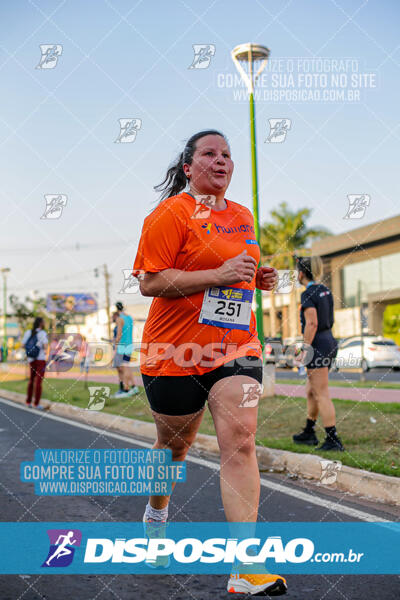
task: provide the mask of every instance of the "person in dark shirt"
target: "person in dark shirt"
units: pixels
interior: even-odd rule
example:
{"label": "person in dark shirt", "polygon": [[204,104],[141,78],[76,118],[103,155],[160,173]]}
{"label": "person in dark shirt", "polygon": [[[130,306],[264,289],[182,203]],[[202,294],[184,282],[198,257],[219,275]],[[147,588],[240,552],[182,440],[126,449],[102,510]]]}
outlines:
{"label": "person in dark shirt", "polygon": [[320,282],[322,275],[322,261],[320,257],[303,257],[297,259],[298,280],[306,288],[301,297],[300,317],[304,343],[303,342],[302,355],[304,363],[307,368],[307,382],[306,386],[307,402],[307,422],[303,431],[293,436],[293,441],[300,444],[315,445],[319,444],[315,431],[315,423],[320,413],[326,433],[326,438],[324,442],[317,450],[328,451],[344,451],[342,443],[336,432],[336,418],[334,406],[329,394],[328,379],[328,371],[337,353],[337,343],[331,331],[334,322],[333,309],[333,299],[331,291]]}

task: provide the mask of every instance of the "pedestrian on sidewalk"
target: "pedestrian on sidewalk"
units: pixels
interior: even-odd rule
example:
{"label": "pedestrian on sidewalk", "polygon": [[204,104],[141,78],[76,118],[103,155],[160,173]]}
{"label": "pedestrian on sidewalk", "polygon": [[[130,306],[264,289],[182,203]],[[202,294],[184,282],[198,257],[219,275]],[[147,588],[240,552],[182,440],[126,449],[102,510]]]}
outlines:
{"label": "pedestrian on sidewalk", "polygon": [[306,288],[301,297],[301,304],[300,315],[303,339],[302,355],[304,359],[308,354],[307,348],[312,350],[312,356],[307,363],[307,381],[306,385],[307,405],[307,421],[304,430],[298,434],[293,435],[293,441],[298,444],[315,445],[319,444],[315,431],[315,423],[320,413],[326,433],[326,438],[324,442],[317,450],[326,451],[344,451],[343,445],[336,432],[336,421],[335,408],[329,394],[328,372],[337,353],[337,342],[332,334],[332,327],[334,322],[333,311],[333,299],[331,291],[320,282],[323,272],[322,260],[319,256],[297,258],[298,281]]}
{"label": "pedestrian on sidewalk", "polygon": [[131,396],[139,393],[139,389],[134,383],[132,370],[129,365],[132,351],[133,323],[132,317],[124,312],[124,305],[120,302],[116,302],[116,311],[113,315],[113,319],[116,324],[116,328],[114,344],[114,356],[113,365],[117,370],[120,383],[120,389],[114,394],[114,398],[122,398]]}
{"label": "pedestrian on sidewalk", "polygon": [[87,384],[89,369],[91,364],[91,349],[87,341],[86,336],[82,336],[82,340],[81,347],[79,352],[80,362],[80,374],[84,373],[84,382],[86,388]]}
{"label": "pedestrian on sidewalk", "polygon": [[48,342],[47,334],[44,329],[44,320],[40,317],[36,317],[34,321],[32,329],[25,332],[22,340],[22,344],[25,348],[30,370],[30,375],[27,390],[26,404],[32,408],[32,398],[34,393],[34,407],[41,410],[40,402],[42,390],[42,383],[45,375],[46,363],[46,353]]}

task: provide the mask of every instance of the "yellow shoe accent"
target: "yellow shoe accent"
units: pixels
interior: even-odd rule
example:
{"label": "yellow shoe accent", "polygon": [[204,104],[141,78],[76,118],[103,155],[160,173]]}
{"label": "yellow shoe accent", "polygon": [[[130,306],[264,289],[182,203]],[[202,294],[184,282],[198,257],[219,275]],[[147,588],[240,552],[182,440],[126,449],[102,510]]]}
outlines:
{"label": "yellow shoe accent", "polygon": [[241,574],[237,575],[231,575],[227,587],[227,591],[230,593],[237,593],[248,594],[258,596],[277,596],[286,594],[287,588],[286,580],[282,576],[271,574]]}

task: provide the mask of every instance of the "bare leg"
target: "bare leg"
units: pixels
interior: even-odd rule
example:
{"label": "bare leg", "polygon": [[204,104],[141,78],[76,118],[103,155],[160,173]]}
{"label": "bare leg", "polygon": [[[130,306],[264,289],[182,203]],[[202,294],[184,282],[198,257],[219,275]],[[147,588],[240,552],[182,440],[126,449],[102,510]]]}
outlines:
{"label": "bare leg", "polygon": [[[172,451],[172,457],[174,461],[183,461],[189,449],[195,438],[203,417],[204,409],[192,414],[175,416],[165,415],[152,411],[157,430],[157,439],[153,447],[155,449],[163,449],[170,448]],[[160,509],[165,508],[168,504],[170,496],[150,496],[149,502],[152,507],[156,509]],[[171,486],[175,488],[175,482]]]}
{"label": "bare leg", "polygon": [[251,522],[257,520],[260,491],[260,478],[255,449],[255,438],[257,423],[258,406],[241,406],[244,394],[243,384],[250,384],[260,387],[256,380],[243,374],[220,379],[211,389],[209,396],[209,406],[214,422],[221,454],[220,481],[222,499],[225,511],[226,519],[231,522]]}
{"label": "bare leg", "polygon": [[[318,403],[313,393],[311,384],[309,379],[307,379],[306,385],[307,407],[307,415],[309,419],[316,421],[318,416]],[[309,371],[309,373],[311,372],[313,371]]]}
{"label": "bare leg", "polygon": [[336,424],[335,408],[329,393],[328,370],[327,366],[322,368],[309,370],[308,375],[308,382],[310,386],[313,398],[314,398],[317,405],[318,411],[321,416],[323,425],[325,427],[330,427]]}
{"label": "bare leg", "polygon": [[134,385],[132,369],[128,366],[124,366],[123,368],[122,366],[122,379],[124,387],[125,390],[129,391],[129,389]]}
{"label": "bare leg", "polygon": [[128,391],[129,387],[127,390],[124,382],[124,371],[123,367],[117,367],[117,370],[119,381],[122,382],[123,386],[123,389],[126,391]]}

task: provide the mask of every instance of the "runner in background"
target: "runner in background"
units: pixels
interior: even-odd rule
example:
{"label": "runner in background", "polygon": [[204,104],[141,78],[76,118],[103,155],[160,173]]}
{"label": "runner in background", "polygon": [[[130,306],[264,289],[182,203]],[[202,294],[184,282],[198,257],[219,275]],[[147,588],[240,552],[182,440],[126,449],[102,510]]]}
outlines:
{"label": "runner in background", "polygon": [[114,329],[115,339],[114,345],[115,351],[113,365],[117,370],[120,383],[120,390],[113,396],[116,398],[128,397],[139,393],[139,388],[134,383],[132,370],[129,364],[131,358],[132,348],[133,326],[133,321],[132,317],[124,312],[124,308],[121,302],[117,302],[116,307],[117,311],[113,314],[113,321],[115,317],[116,329]]}
{"label": "runner in background", "polygon": [[[234,169],[229,146],[224,134],[214,130],[207,130],[191,136],[176,162],[168,169],[164,182],[156,188],[163,192],[162,201],[145,220],[132,274],[138,277],[142,295],[154,297],[143,333],[143,349],[147,346],[147,352],[141,352],[141,369],[143,381],[157,429],[157,440],[153,448],[170,448],[174,461],[183,461],[198,431],[207,401],[215,425],[221,457],[220,481],[222,500],[227,520],[233,523],[256,523],[260,491],[260,479],[255,447],[258,405],[263,375],[262,353],[251,305],[255,287],[272,291],[277,281],[277,270],[267,267],[257,268],[260,258],[260,250],[255,237],[253,215],[247,208],[224,197]],[[227,591],[237,593],[282,595],[286,592],[286,583],[283,577],[267,573],[264,566],[250,574],[248,566],[238,565],[229,579]],[[151,496],[145,510],[144,518],[146,535],[162,537],[162,528],[168,517],[169,496]],[[166,561],[156,566],[168,566]]]}
{"label": "runner in background", "polygon": [[27,406],[32,407],[32,398],[34,393],[34,402],[33,406],[38,409],[43,410],[43,408],[40,404],[42,389],[42,383],[45,376],[46,362],[46,353],[48,342],[47,334],[44,330],[44,320],[40,317],[36,317],[33,324],[32,330],[26,331],[22,339],[22,344],[25,348],[30,369],[30,376],[28,385],[26,402]]}
{"label": "runner in background", "polygon": [[316,450],[325,451],[344,451],[342,443],[336,432],[336,421],[335,408],[329,394],[329,386],[328,371],[337,353],[337,343],[332,334],[332,327],[334,322],[333,299],[331,291],[320,282],[323,272],[322,258],[316,257],[302,257],[297,259],[298,280],[306,288],[301,297],[301,306],[300,315],[304,344],[311,345],[313,352],[311,360],[306,364],[307,370],[307,382],[306,386],[307,402],[307,421],[304,430],[298,434],[293,435],[293,441],[298,444],[315,445],[319,444],[315,431],[315,426],[318,415],[321,415],[326,434],[325,442]]}

